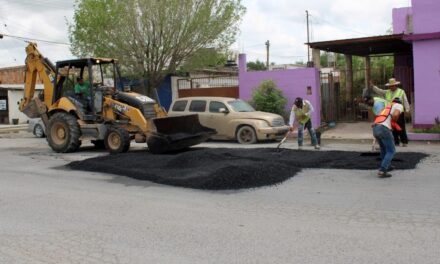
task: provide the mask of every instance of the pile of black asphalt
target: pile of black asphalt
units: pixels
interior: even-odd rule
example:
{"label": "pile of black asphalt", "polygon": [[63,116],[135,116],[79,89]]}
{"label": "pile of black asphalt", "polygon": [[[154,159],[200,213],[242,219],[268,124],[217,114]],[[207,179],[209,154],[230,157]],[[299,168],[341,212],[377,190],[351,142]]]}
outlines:
{"label": "pile of black asphalt", "polygon": [[[123,154],[102,156],[74,162],[67,165],[69,169],[96,172],[101,172],[130,177],[135,179],[151,181],[156,183],[190,188],[216,190],[228,190],[259,187],[278,184],[292,177],[304,168],[342,169],[355,170],[373,170],[379,168],[380,160],[379,154],[347,151],[314,151],[268,148],[231,149],[223,148],[192,148],[187,151],[169,154],[155,155],[148,152],[131,152]],[[405,152],[397,153],[393,161],[393,166],[398,170],[414,169],[419,162],[428,155],[422,153]]]}

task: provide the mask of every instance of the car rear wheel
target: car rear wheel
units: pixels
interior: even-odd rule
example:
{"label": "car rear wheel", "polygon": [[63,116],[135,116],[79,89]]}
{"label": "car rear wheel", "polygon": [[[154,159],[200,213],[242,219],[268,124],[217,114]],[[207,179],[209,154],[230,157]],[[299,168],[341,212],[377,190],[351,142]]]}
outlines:
{"label": "car rear wheel", "polygon": [[238,142],[241,144],[253,144],[257,142],[257,138],[255,130],[251,126],[247,126],[247,125],[239,128],[237,131],[236,137]]}
{"label": "car rear wheel", "polygon": [[33,133],[36,137],[41,138],[45,137],[45,133],[43,128],[40,124],[36,124],[34,128]]}

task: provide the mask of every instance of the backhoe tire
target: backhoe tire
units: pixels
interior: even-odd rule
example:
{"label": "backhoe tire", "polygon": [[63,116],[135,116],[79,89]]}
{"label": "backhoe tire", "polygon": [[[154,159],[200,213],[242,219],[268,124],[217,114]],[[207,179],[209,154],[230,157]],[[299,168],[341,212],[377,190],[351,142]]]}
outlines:
{"label": "backhoe tire", "polygon": [[238,129],[236,135],[237,141],[241,144],[253,144],[257,142],[257,138],[256,133],[253,127],[246,125],[244,125]]}
{"label": "backhoe tire", "polygon": [[130,147],[130,141],[131,141],[129,133],[124,129],[120,127],[110,126],[107,130],[104,140],[105,148],[112,154],[123,153],[127,152]]}
{"label": "backhoe tire", "polygon": [[54,151],[62,153],[74,152],[78,149],[81,144],[80,138],[81,134],[81,130],[76,117],[70,114],[63,112],[59,112],[50,117],[48,126],[47,131],[47,140],[50,146]]}

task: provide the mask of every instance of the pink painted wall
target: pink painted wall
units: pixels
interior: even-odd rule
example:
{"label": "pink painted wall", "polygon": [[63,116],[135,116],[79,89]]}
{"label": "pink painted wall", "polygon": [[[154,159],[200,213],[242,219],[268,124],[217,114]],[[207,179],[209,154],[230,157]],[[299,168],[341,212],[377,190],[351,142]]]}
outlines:
{"label": "pink painted wall", "polygon": [[393,34],[397,34],[408,33],[407,30],[407,20],[409,15],[412,15],[412,8],[410,7],[405,7],[403,8],[395,8],[392,10],[393,28]]}
{"label": "pink painted wall", "polygon": [[[252,95],[252,90],[259,86],[259,85],[263,80],[272,79],[283,92],[284,96],[288,99],[287,110],[290,110],[296,97],[301,97],[310,101],[315,110],[312,119],[312,123],[315,128],[319,126],[321,121],[320,118],[321,109],[320,102],[320,78],[319,71],[315,68],[306,68],[270,71],[259,71],[251,72],[247,71],[247,63],[245,54],[239,54],[239,92],[240,98],[247,101],[251,99]],[[307,87],[311,86],[312,95],[307,95]]]}

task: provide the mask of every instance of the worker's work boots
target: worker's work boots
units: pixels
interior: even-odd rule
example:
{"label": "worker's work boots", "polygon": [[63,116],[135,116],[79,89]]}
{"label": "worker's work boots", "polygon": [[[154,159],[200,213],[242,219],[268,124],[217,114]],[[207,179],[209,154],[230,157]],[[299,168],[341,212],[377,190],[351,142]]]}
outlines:
{"label": "worker's work boots", "polygon": [[378,175],[379,178],[388,178],[393,176],[390,174],[390,173],[382,171],[379,170],[377,175]]}

